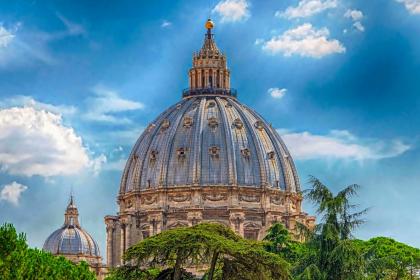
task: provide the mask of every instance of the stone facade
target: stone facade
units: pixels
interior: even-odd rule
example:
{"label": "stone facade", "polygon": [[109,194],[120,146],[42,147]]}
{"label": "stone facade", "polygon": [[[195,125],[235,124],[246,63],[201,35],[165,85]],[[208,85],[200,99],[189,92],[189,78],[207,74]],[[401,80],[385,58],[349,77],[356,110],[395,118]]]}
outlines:
{"label": "stone facade", "polygon": [[302,198],[299,194],[268,188],[226,187],[216,186],[212,187],[205,187],[165,188],[143,191],[133,192],[119,197],[120,212],[118,216],[106,216],[105,221],[107,228],[107,254],[108,266],[113,267],[121,264],[122,252],[142,239],[158,233],[164,230],[184,226],[191,226],[201,222],[216,222],[224,224],[239,234],[249,239],[262,239],[267,229],[275,222],[281,222],[293,231],[297,222],[301,223],[312,229],[315,219],[302,212],[301,205]]}

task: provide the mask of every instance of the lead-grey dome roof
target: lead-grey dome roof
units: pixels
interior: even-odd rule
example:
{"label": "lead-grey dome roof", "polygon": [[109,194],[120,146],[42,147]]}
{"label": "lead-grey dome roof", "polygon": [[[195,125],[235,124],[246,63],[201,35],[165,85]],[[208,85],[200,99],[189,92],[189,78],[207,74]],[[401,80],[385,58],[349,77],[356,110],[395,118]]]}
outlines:
{"label": "lead-grey dome roof", "polygon": [[120,186],[120,195],[135,190],[144,190],[150,188],[188,186],[231,186],[258,187],[266,186],[294,192],[300,191],[298,176],[292,159],[284,143],[276,131],[260,116],[253,110],[237,101],[235,97],[228,95],[209,95],[197,94],[184,98],[180,102],[169,108],[156,118],[141,135],[133,148],[125,167]]}
{"label": "lead-grey dome roof", "polygon": [[73,226],[63,226],[62,228],[58,229],[51,234],[46,240],[43,246],[43,250],[50,252],[55,255],[65,255],[69,254],[76,255],[86,255],[96,257],[100,257],[99,247],[95,240],[84,230],[79,227]]}
{"label": "lead-grey dome roof", "polygon": [[65,218],[64,225],[60,228],[54,231],[46,240],[43,246],[43,250],[50,252],[55,255],[82,255],[92,257],[100,257],[99,246],[89,233],[82,229],[78,220],[78,209],[74,203],[73,196],[71,196],[70,200],[65,212]]}

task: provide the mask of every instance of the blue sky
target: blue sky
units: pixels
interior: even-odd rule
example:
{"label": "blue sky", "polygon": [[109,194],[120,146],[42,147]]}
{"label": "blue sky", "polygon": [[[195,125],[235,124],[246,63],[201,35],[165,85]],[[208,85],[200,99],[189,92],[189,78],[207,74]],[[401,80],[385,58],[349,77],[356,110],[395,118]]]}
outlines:
{"label": "blue sky", "polygon": [[[212,17],[216,25],[214,32],[218,46],[227,54],[232,76],[232,86],[238,90],[240,101],[254,108],[278,129],[294,157],[304,189],[309,175],[315,175],[336,191],[353,182],[363,186],[357,201],[363,207],[372,207],[367,216],[368,223],[357,231],[356,236],[363,239],[383,235],[420,247],[420,205],[418,201],[420,193],[420,137],[420,0],[379,0],[375,1],[325,0],[277,1],[225,0],[221,1],[94,1],[1,1],[0,6],[0,222],[13,222],[18,230],[26,232],[30,245],[40,247],[48,235],[62,224],[64,211],[71,188],[75,194],[82,224],[100,244],[105,257],[105,235],[104,216],[117,212],[116,198],[122,169],[132,146],[144,128],[163,110],[180,99],[182,89],[187,87],[187,73],[190,66],[192,52],[201,48],[206,18]],[[311,205],[306,204],[304,209],[313,214]]]}

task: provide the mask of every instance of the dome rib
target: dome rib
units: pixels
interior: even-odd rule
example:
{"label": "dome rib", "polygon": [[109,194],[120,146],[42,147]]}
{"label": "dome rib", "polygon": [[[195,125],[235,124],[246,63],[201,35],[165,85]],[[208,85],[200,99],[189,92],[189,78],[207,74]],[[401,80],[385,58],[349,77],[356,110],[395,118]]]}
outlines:
{"label": "dome rib", "polygon": [[201,133],[203,128],[205,108],[205,99],[195,98],[194,97],[194,102],[196,102],[199,110],[197,113],[195,123],[197,124],[196,131],[194,139],[194,145],[195,149],[197,149],[194,154],[194,158],[193,167],[194,165],[193,174],[193,185],[199,185],[200,183],[201,165],[199,164],[200,162],[201,156],[201,145],[202,133]]}
{"label": "dome rib", "polygon": [[192,101],[187,101],[182,104],[188,104],[183,106],[181,104],[180,108],[176,108],[173,114],[169,115],[168,119],[170,123],[169,131],[164,132],[169,134],[164,139],[163,144],[163,148],[158,150],[162,150],[164,152],[161,159],[161,163],[159,166],[159,180],[154,187],[162,186],[167,185],[167,173],[169,160],[171,156],[171,152],[174,141],[175,136],[182,118],[186,111],[189,107]]}
{"label": "dome rib", "polygon": [[[245,115],[241,107],[243,105],[236,103],[238,102],[232,102],[236,110],[240,116],[246,127],[248,132],[247,135],[250,135],[252,140],[253,146],[252,144],[253,147],[256,151],[257,160],[259,171],[260,176],[259,177],[259,187],[265,186],[266,184],[266,172],[265,167],[262,163],[263,160],[262,155],[262,150],[259,144],[260,144],[257,138],[253,129],[253,126]],[[252,159],[255,156],[251,154]]]}
{"label": "dome rib", "polygon": [[[191,159],[194,151],[192,149],[193,145],[187,145],[186,140],[188,140],[188,136],[191,132],[192,127],[188,128],[188,132],[181,133],[182,131],[186,131],[182,123],[184,119],[191,110],[194,105],[193,101],[189,99],[189,102],[184,102],[184,107],[177,118],[174,125],[174,129],[173,134],[169,137],[167,142],[168,146],[167,160],[165,165],[165,158],[162,158],[162,176],[164,176],[162,182],[165,182],[162,185],[170,186],[178,184],[189,183],[190,185],[193,181],[187,182],[188,178],[188,167],[192,161]],[[178,148],[187,148],[189,149],[186,153],[183,166],[175,165],[176,159],[175,159]],[[185,182],[182,182],[183,177],[185,178]],[[184,176],[183,176],[179,173],[184,173]]]}
{"label": "dome rib", "polygon": [[[233,142],[232,131],[229,126],[225,126],[225,131],[226,135],[225,140],[226,147],[226,151],[228,166],[230,172],[228,172],[228,181],[229,185],[236,185],[238,181],[237,178],[237,174],[236,165],[232,163],[236,162],[236,159],[235,154],[232,148],[233,146]],[[223,119],[224,123],[229,123],[227,115],[226,110],[221,110],[221,115]],[[216,97],[216,102],[218,103],[219,107],[219,108],[223,106],[225,107],[228,101],[226,99],[226,104],[222,104],[222,100],[218,97]]]}

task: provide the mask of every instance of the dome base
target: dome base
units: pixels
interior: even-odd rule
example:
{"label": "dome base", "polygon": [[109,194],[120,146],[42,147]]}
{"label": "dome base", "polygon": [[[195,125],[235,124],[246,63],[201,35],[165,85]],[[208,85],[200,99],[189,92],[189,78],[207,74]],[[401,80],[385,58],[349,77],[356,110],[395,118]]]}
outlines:
{"label": "dome base", "polygon": [[124,251],[144,238],[158,233],[164,230],[184,226],[191,226],[201,222],[216,222],[226,225],[245,238],[261,240],[265,235],[268,228],[276,222],[280,222],[293,232],[297,223],[301,223],[312,229],[315,219],[300,210],[302,198],[300,194],[267,187],[263,188],[233,186],[217,186],[189,187],[169,187],[130,192],[119,197],[120,211],[117,216],[109,216],[105,217],[107,228],[107,258],[108,266],[113,267],[121,264],[121,256]]}

